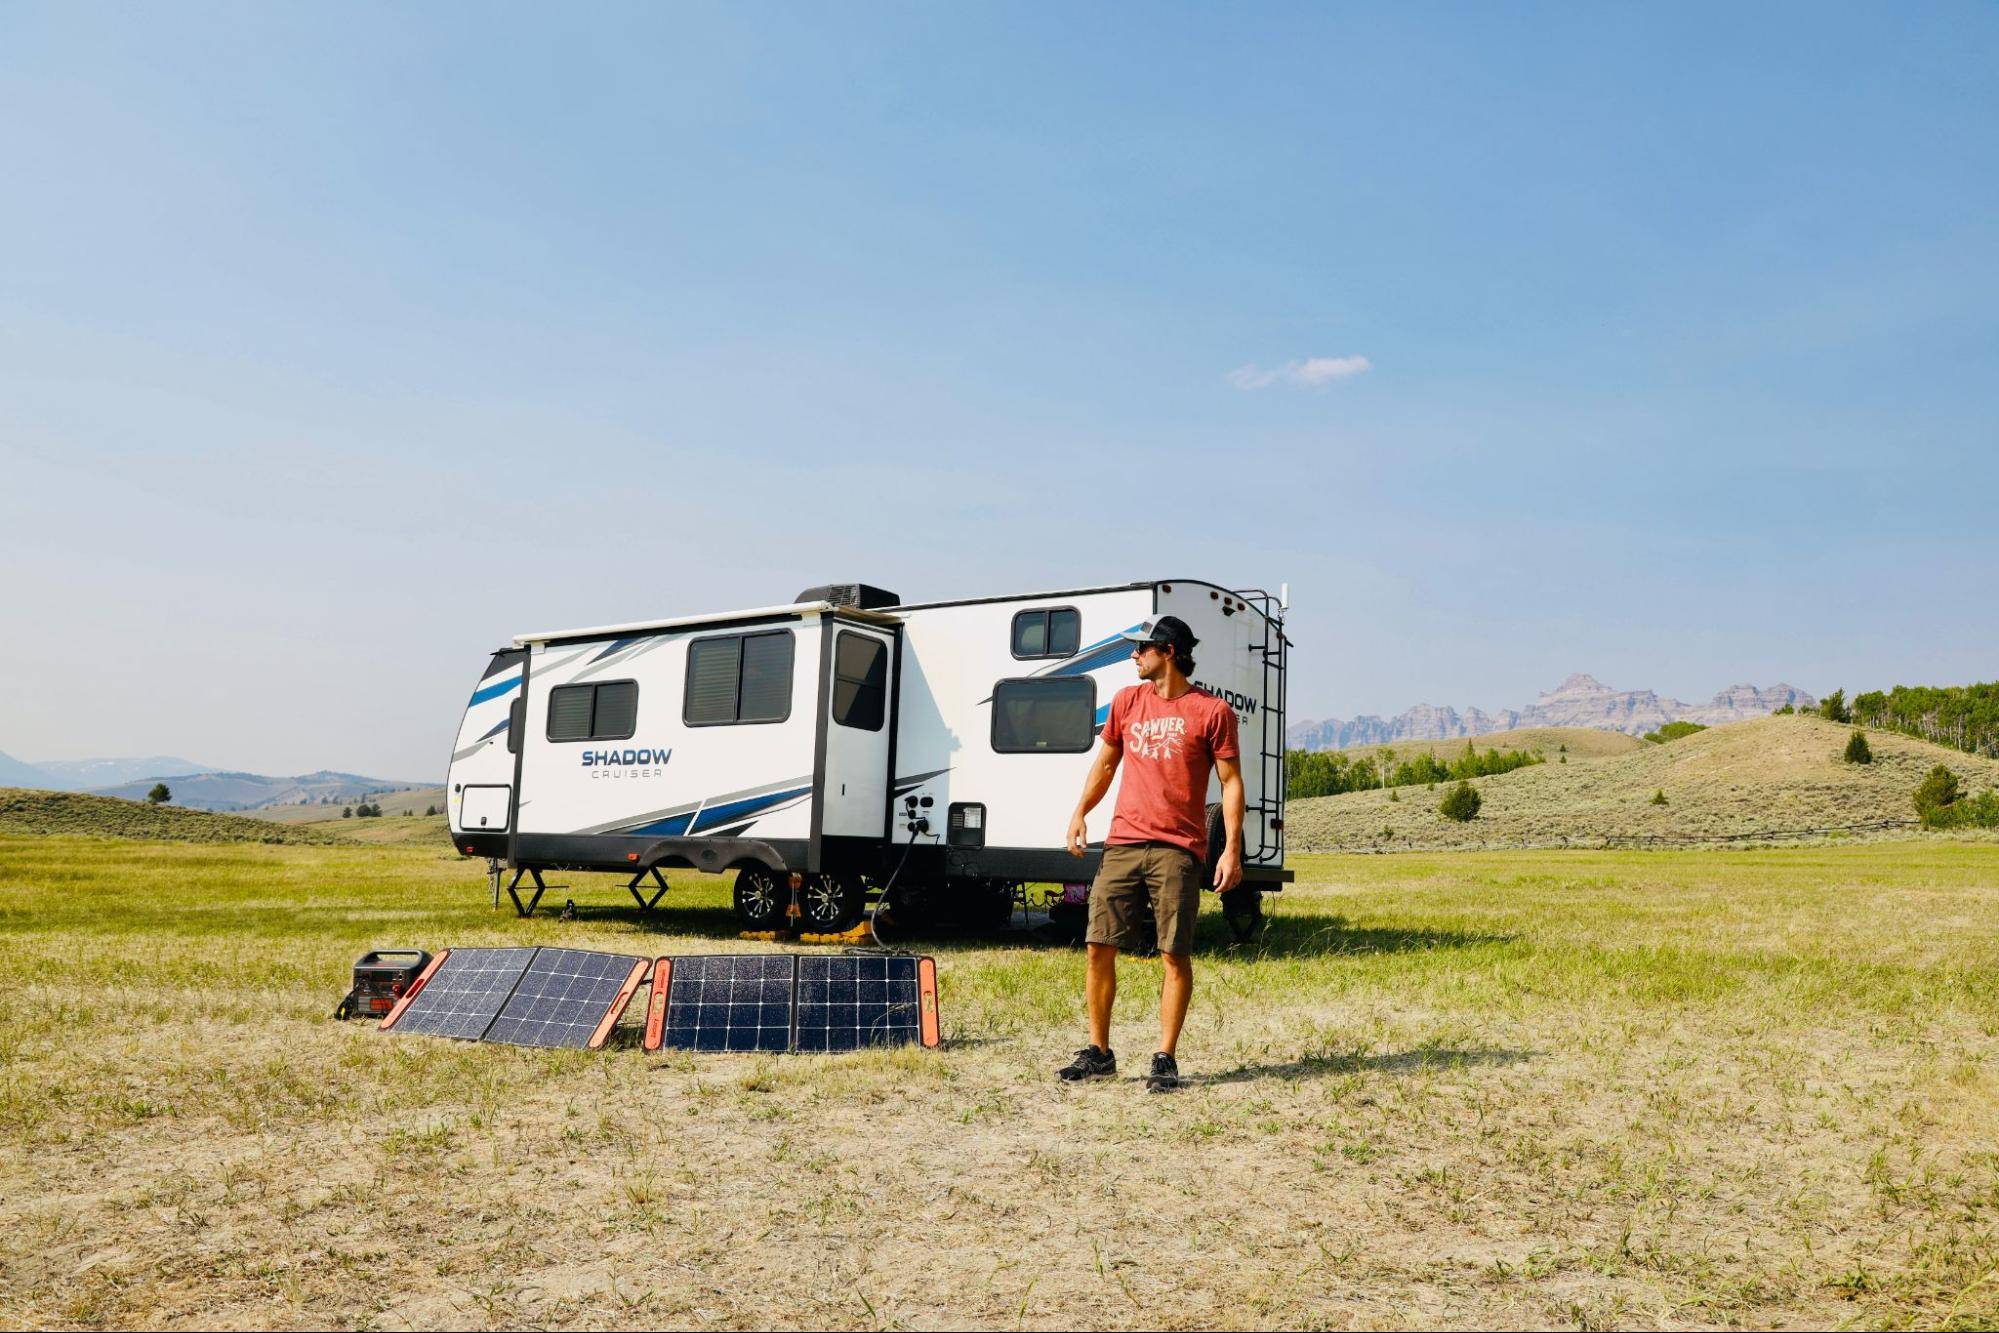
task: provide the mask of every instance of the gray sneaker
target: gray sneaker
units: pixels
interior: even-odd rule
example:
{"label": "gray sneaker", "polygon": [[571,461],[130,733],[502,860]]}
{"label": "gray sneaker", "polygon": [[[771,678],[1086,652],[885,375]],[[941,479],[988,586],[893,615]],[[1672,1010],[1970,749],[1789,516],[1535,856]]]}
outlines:
{"label": "gray sneaker", "polygon": [[1152,1057],[1150,1069],[1145,1081],[1146,1091],[1154,1093],[1162,1093],[1178,1089],[1182,1082],[1174,1055],[1161,1052]]}

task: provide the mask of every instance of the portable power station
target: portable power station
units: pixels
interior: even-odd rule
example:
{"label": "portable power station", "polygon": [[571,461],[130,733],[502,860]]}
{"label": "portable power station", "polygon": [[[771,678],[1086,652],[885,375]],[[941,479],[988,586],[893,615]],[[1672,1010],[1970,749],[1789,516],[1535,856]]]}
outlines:
{"label": "portable power station", "polygon": [[430,963],[432,955],[423,950],[406,949],[402,950],[375,950],[363,955],[353,966],[353,987],[336,1009],[335,1018],[343,1020],[359,1016],[377,1018],[385,1017]]}

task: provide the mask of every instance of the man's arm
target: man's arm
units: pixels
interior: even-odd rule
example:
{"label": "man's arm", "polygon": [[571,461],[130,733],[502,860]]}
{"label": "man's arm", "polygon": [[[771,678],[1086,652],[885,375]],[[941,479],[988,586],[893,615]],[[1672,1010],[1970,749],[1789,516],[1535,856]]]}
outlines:
{"label": "man's arm", "polygon": [[1213,888],[1224,893],[1236,888],[1242,882],[1242,827],[1246,800],[1239,759],[1234,758],[1217,758],[1215,764],[1222,786],[1222,805],[1225,833],[1225,846],[1215,870]]}
{"label": "man's arm", "polygon": [[[1080,857],[1086,853],[1088,841],[1086,817],[1102,800],[1109,788],[1122,758],[1122,747],[1105,740],[1100,746],[1086,778],[1081,798],[1069,824],[1067,846],[1071,854]],[[1238,824],[1241,803],[1238,797]]]}

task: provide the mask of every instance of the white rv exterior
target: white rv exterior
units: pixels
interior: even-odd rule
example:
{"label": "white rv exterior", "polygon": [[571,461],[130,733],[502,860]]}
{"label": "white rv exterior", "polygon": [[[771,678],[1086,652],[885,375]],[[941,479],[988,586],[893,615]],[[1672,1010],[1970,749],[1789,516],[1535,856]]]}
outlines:
{"label": "white rv exterior", "polygon": [[[1191,579],[906,606],[869,587],[814,590],[793,604],[721,614],[524,635],[494,654],[464,714],[447,781],[451,833],[460,850],[519,867],[646,871],[657,866],[740,872],[736,901],[750,924],[765,925],[796,873],[809,923],[833,927],[857,917],[870,891],[897,874],[895,897],[1006,894],[1021,883],[1087,880],[1098,858],[1068,855],[1063,836],[1113,695],[1135,681],[1124,632],[1161,613],[1181,617],[1197,636],[1195,683],[1228,700],[1238,715],[1247,806],[1243,830],[1246,885],[1264,891],[1283,884],[1284,691],[1287,645],[1276,600]],[[1092,848],[1102,846],[1116,793],[1089,817]]]}

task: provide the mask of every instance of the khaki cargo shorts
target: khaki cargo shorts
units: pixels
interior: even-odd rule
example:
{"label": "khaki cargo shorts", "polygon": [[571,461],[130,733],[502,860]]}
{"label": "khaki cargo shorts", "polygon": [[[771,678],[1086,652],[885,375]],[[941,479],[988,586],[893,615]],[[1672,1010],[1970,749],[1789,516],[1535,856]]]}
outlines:
{"label": "khaki cargo shorts", "polygon": [[1149,914],[1156,924],[1158,950],[1180,956],[1191,952],[1203,883],[1202,862],[1182,847],[1159,843],[1106,846],[1088,898],[1087,942],[1126,950],[1144,947],[1143,921]]}

